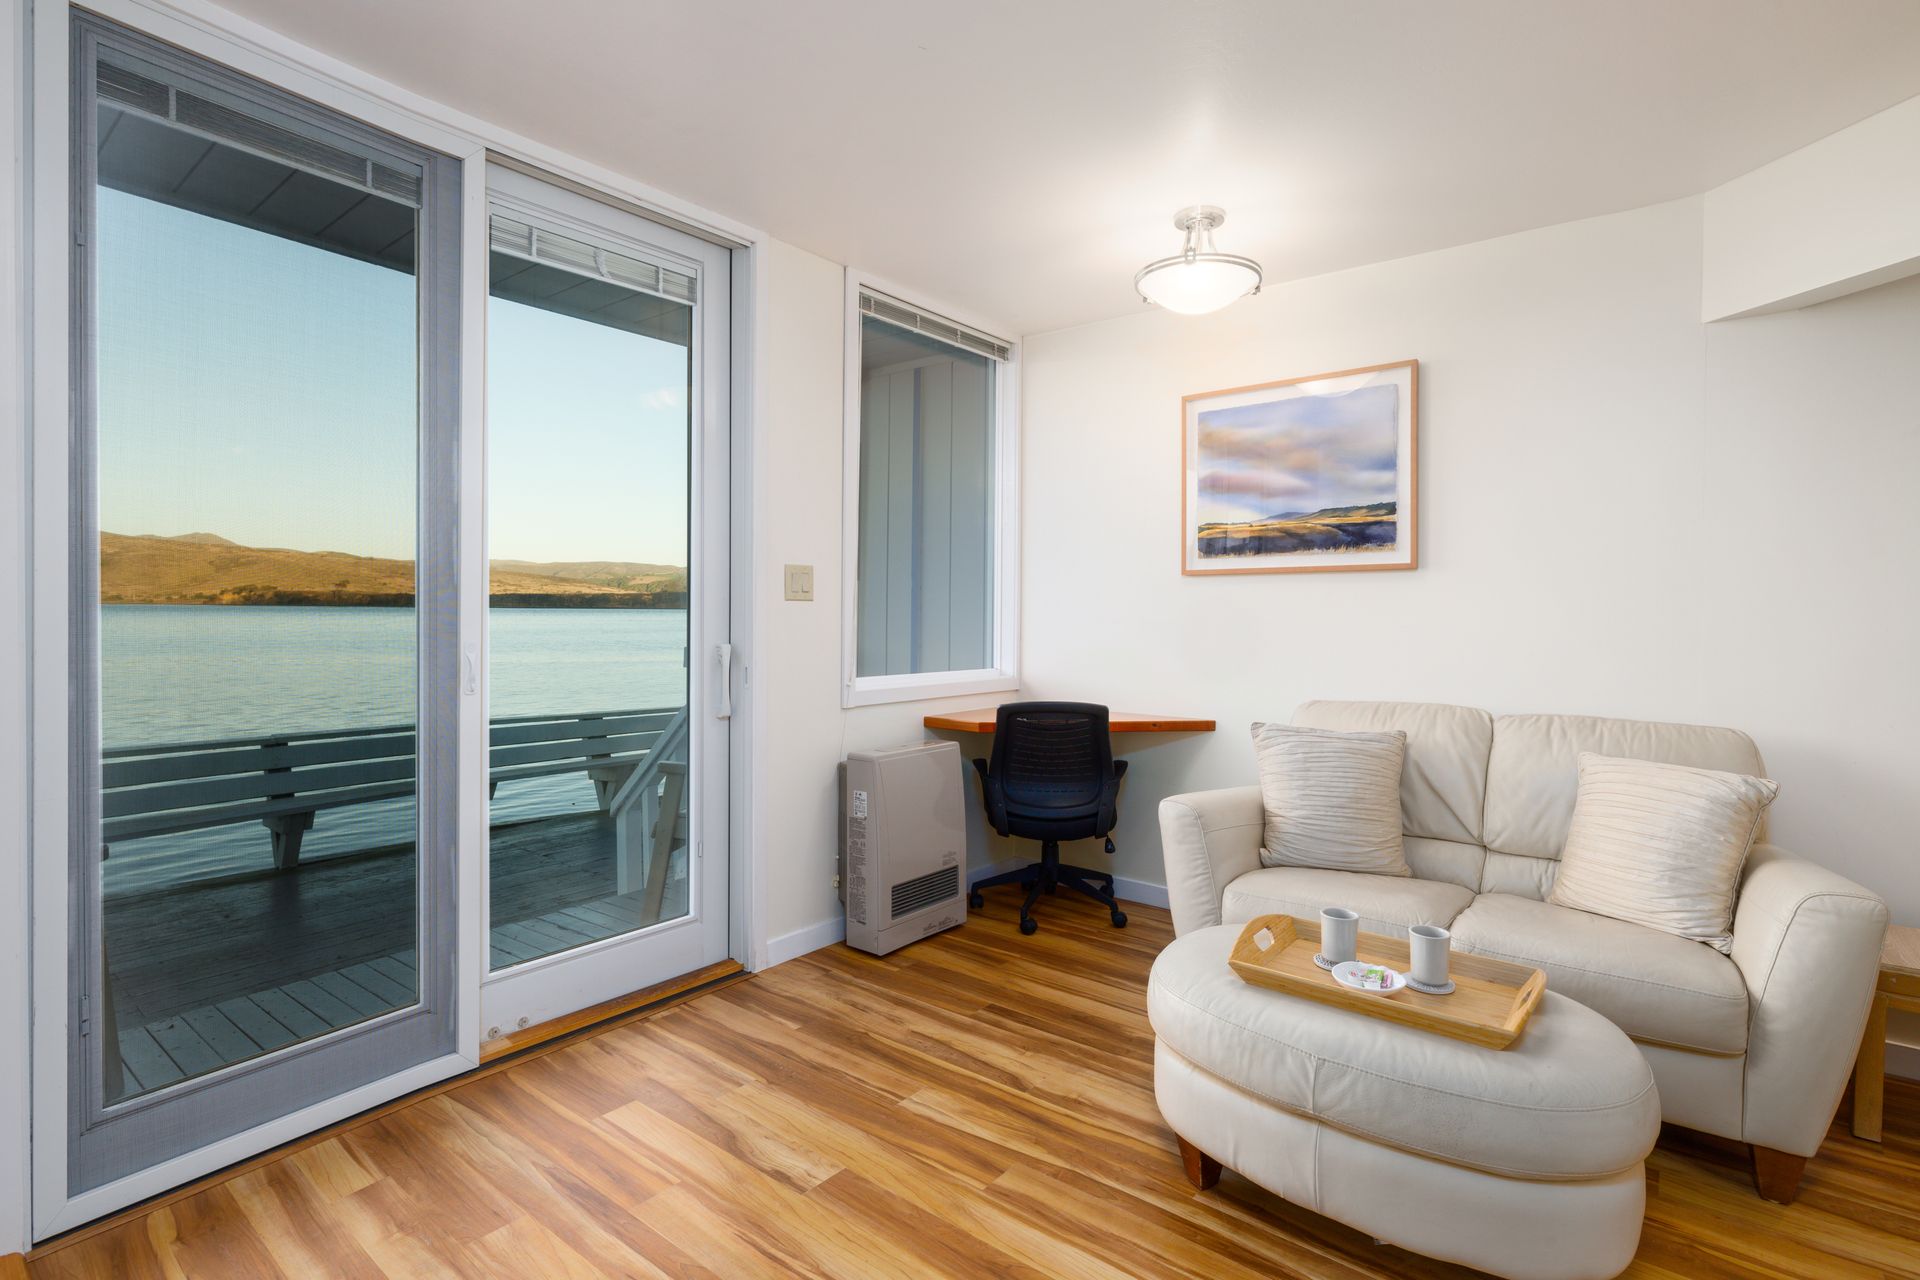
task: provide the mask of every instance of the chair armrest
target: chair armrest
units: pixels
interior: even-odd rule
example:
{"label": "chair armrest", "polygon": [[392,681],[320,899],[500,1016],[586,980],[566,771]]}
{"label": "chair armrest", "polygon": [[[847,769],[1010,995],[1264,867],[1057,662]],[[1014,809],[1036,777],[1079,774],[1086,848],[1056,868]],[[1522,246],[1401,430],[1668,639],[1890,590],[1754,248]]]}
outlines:
{"label": "chair armrest", "polygon": [[1255,785],[1171,796],[1160,802],[1159,813],[1169,898],[1176,935],[1220,923],[1223,891],[1236,878],[1259,867],[1259,852],[1264,830],[1264,813],[1260,789]]}
{"label": "chair armrest", "polygon": [[1004,792],[997,779],[992,776],[989,770],[989,761],[983,758],[975,758],[972,762],[981,784],[983,802],[989,827],[1002,836],[1008,835],[1008,821],[1005,806]]}
{"label": "chair armrest", "polygon": [[1732,958],[1744,977],[1750,999],[1743,1128],[1745,1141],[1797,1155],[1812,1156],[1825,1136],[1852,1067],[1876,984],[1888,910],[1881,897],[1833,872],[1770,845],[1760,845],[1751,853],[1734,914]]}

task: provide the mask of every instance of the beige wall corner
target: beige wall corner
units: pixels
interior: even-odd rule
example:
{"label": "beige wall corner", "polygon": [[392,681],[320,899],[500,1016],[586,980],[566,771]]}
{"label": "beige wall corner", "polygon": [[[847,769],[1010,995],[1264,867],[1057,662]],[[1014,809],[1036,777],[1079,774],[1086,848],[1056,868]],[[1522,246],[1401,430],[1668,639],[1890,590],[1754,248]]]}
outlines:
{"label": "beige wall corner", "polygon": [[1702,319],[1711,321],[1807,306],[1920,273],[1920,99],[1915,97],[1707,192],[1703,204]]}

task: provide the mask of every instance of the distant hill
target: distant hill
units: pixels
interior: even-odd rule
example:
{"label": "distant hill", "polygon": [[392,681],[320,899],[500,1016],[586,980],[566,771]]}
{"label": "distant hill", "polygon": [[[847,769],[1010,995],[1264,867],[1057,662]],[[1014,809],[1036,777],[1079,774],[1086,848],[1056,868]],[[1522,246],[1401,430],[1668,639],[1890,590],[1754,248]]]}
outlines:
{"label": "distant hill", "polygon": [[[101,596],[103,603],[410,605],[414,594],[414,563],[408,560],[242,546],[211,532],[168,537],[101,533]],[[498,560],[491,565],[490,595],[496,605],[532,607],[684,607],[686,600],[686,571],[678,566],[619,562],[587,562],[549,565]]]}
{"label": "distant hill", "polygon": [[685,569],[676,565],[606,561],[574,562],[530,562],[514,560],[493,560],[490,567],[497,582],[503,574],[532,574],[594,584],[619,591],[648,591],[664,589],[685,590]]}
{"label": "distant hill", "polygon": [[1373,518],[1396,516],[1397,502],[1389,502],[1325,508],[1309,512],[1291,512],[1275,514],[1265,517],[1264,523],[1280,523],[1362,517]]}

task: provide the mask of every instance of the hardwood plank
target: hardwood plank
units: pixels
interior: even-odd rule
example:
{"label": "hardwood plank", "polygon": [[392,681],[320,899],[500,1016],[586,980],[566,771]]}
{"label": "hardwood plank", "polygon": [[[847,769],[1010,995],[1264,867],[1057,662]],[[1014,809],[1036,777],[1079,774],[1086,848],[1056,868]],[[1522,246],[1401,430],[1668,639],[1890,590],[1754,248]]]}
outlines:
{"label": "hardwood plank", "polygon": [[[1465,1280],[1469,1272],[1387,1246],[1263,1191],[1229,1169],[1211,1192],[1195,1192],[1153,1101],[1144,990],[1147,966],[1171,933],[1165,912],[1141,907],[1127,931],[1110,931],[1098,905],[1050,899],[1040,935],[1015,933],[1015,902],[996,898],[966,926],[881,958],[833,947],[671,1007],[648,1006],[531,1047],[194,1190],[35,1250],[27,1261],[32,1277],[546,1275],[839,1278],[1021,1276],[1116,1280],[1121,1277]],[[1836,1123],[1791,1207],[1758,1199],[1738,1146],[1670,1129],[1649,1161],[1647,1217],[1631,1280],[1767,1276],[1847,1277],[1920,1276],[1920,1085],[1896,1080],[1887,1086],[1884,1142],[1861,1142]]]}

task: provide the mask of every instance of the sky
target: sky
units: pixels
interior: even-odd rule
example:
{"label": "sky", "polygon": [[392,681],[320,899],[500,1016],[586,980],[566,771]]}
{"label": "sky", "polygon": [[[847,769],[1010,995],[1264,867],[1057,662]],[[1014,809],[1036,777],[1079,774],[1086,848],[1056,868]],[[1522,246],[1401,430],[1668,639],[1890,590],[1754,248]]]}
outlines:
{"label": "sky", "polygon": [[1303,395],[1199,412],[1199,462],[1197,523],[1236,522],[1289,513],[1309,513],[1326,508],[1392,501],[1396,499],[1399,387],[1378,383],[1339,394]]}
{"label": "sky", "polygon": [[[241,544],[408,559],[414,555],[417,426],[415,279],[409,275],[103,187],[98,194],[98,388],[100,528],[123,534],[215,533]],[[686,348],[514,303],[488,300],[489,552],[494,559],[633,561],[685,565],[687,547]]]}

